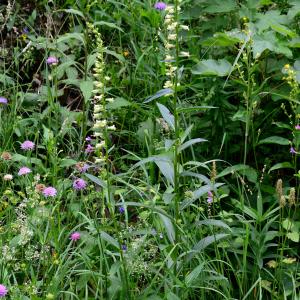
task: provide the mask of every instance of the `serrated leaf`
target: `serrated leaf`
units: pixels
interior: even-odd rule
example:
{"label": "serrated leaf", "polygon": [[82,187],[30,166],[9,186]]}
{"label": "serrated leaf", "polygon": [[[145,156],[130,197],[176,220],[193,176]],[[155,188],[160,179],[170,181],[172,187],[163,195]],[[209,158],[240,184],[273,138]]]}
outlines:
{"label": "serrated leaf", "polygon": [[206,60],[201,61],[196,65],[192,68],[192,74],[198,75],[215,76],[220,76],[220,77],[228,75],[230,73],[232,66],[227,60],[223,59],[217,60],[210,59]]}
{"label": "serrated leaf", "polygon": [[171,113],[168,108],[163,105],[159,103],[157,103],[157,105],[159,109],[161,114],[164,119],[173,130],[175,130],[175,121],[174,117]]}

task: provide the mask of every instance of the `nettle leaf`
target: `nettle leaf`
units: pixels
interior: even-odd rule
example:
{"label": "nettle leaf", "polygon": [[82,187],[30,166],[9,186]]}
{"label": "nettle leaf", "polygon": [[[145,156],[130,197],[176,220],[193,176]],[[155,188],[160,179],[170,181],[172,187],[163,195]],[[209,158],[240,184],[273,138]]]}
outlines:
{"label": "nettle leaf", "polygon": [[196,65],[192,68],[192,74],[198,75],[215,76],[220,76],[220,77],[228,75],[230,73],[232,66],[227,60],[223,59],[217,60],[210,59],[206,60],[201,61]]}
{"label": "nettle leaf", "polygon": [[290,143],[288,139],[277,136],[272,136],[270,137],[269,137],[259,141],[257,145],[266,144],[271,144],[286,145],[290,145]]}
{"label": "nettle leaf", "polygon": [[168,108],[163,105],[159,103],[157,103],[158,109],[159,107],[160,112],[164,119],[173,130],[175,130],[175,121],[174,117],[171,113]]}
{"label": "nettle leaf", "polygon": [[94,86],[92,81],[91,80],[89,81],[82,81],[80,84],[80,89],[83,95],[85,102],[87,103],[90,99],[92,95],[92,93]]}

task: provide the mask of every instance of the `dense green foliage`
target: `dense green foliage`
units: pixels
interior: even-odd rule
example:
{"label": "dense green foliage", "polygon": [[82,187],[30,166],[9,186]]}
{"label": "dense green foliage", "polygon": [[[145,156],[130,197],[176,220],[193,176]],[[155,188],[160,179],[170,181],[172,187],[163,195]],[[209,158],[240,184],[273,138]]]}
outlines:
{"label": "dense green foliage", "polygon": [[166,7],[151,0],[68,0],[36,1],[9,0],[0,4],[0,213],[0,297],[16,300],[35,299],[165,299],[169,300],[186,299],[300,299],[300,217],[299,213],[300,101],[300,1],[293,0],[169,0]]}

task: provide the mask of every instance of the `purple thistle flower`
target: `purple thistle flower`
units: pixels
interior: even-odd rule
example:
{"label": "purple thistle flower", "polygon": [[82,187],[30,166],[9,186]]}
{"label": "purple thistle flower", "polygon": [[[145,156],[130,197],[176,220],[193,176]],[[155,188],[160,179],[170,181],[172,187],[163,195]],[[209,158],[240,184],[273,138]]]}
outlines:
{"label": "purple thistle flower", "polygon": [[48,65],[57,65],[59,61],[58,58],[57,58],[53,56],[49,56],[46,61]]}
{"label": "purple thistle flower", "polygon": [[293,154],[297,154],[296,150],[292,147],[290,149],[290,153]]}
{"label": "purple thistle flower", "polygon": [[300,125],[298,123],[295,127],[296,130],[300,130]]}
{"label": "purple thistle flower", "polygon": [[92,153],[94,151],[94,147],[90,144],[88,144],[85,150],[85,153]]}
{"label": "purple thistle flower", "polygon": [[85,189],[87,185],[86,181],[80,178],[76,179],[73,183],[73,188],[76,190],[81,190]]}
{"label": "purple thistle flower", "polygon": [[5,297],[8,292],[7,287],[2,284],[0,284],[0,297]]}
{"label": "purple thistle flower", "polygon": [[53,187],[48,187],[44,188],[42,192],[45,197],[55,197],[57,194],[57,190]]}
{"label": "purple thistle flower", "polygon": [[120,208],[119,206],[119,211],[122,215],[125,211],[125,208],[122,206]]}
{"label": "purple thistle flower", "polygon": [[8,102],[7,98],[3,97],[0,97],[0,104],[2,104],[7,105],[8,103]]}
{"label": "purple thistle flower", "polygon": [[35,144],[31,141],[28,140],[24,141],[21,145],[21,149],[26,151],[27,150],[33,150],[35,148]]}
{"label": "purple thistle flower", "polygon": [[74,232],[70,235],[70,239],[73,241],[76,241],[80,239],[81,238],[81,234],[78,232]]}
{"label": "purple thistle flower", "polygon": [[27,167],[21,167],[18,172],[18,174],[19,176],[26,175],[30,173],[31,173],[31,169],[30,169]]}
{"label": "purple thistle flower", "polygon": [[157,2],[156,4],[155,2],[154,8],[161,11],[166,9],[167,5],[166,3],[162,2]]}

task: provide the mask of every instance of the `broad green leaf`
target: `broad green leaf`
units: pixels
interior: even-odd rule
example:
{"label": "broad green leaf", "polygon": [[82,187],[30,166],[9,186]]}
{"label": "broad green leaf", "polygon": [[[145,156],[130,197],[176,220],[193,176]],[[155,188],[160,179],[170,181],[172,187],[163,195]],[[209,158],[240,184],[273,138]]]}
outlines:
{"label": "broad green leaf", "polygon": [[178,147],[178,152],[180,152],[193,145],[197,143],[206,142],[208,141],[205,139],[199,138],[195,138],[197,139],[192,139],[186,142]]}
{"label": "broad green leaf", "polygon": [[146,98],[146,100],[142,103],[148,103],[154,100],[163,96],[169,95],[174,93],[174,92],[171,88],[167,88],[165,89],[159,90],[157,93],[151,96]]}
{"label": "broad green leaf", "polygon": [[104,21],[98,21],[93,23],[95,24],[93,25],[98,26],[96,25],[103,26],[108,26],[108,27],[116,29],[122,32],[125,32],[120,27],[113,23]]}
{"label": "broad green leaf", "polygon": [[203,261],[202,263],[192,270],[185,278],[185,284],[188,286],[186,287],[192,286],[202,272],[205,264]]}
{"label": "broad green leaf", "polygon": [[278,163],[271,167],[269,171],[267,172],[270,173],[272,171],[280,169],[287,168],[294,169],[294,168],[290,162],[285,162],[281,163]]}
{"label": "broad green leaf", "polygon": [[62,159],[59,165],[60,167],[64,168],[69,167],[76,164],[77,162],[77,161],[72,159],[66,158],[64,159]]}
{"label": "broad green leaf", "polygon": [[217,179],[218,178],[225,176],[229,174],[233,174],[235,172],[241,172],[241,174],[247,176],[248,180],[252,182],[256,182],[257,178],[257,173],[254,169],[247,165],[239,164],[238,165],[232,166],[227,168],[217,175]]}
{"label": "broad green leaf", "polygon": [[288,139],[277,136],[272,136],[270,137],[269,137],[259,141],[257,145],[266,144],[271,144],[286,145],[290,145],[290,143]]}
{"label": "broad green leaf", "polygon": [[57,43],[62,42],[69,41],[67,40],[75,39],[79,41],[83,44],[85,44],[84,37],[82,33],[78,33],[74,32],[76,33],[67,33],[61,36],[57,39]]}
{"label": "broad green leaf", "polygon": [[78,10],[74,9],[63,9],[62,11],[72,14],[82,16],[80,17],[84,18],[84,16],[82,12]]}
{"label": "broad green leaf", "polygon": [[294,231],[292,232],[288,232],[287,234],[287,238],[288,238],[294,242],[298,243],[299,241],[299,232]]}
{"label": "broad green leaf", "polygon": [[126,63],[126,60],[123,55],[119,54],[116,52],[112,50],[104,49],[104,52],[115,57],[120,61],[124,63],[125,61]]}
{"label": "broad green leaf", "polygon": [[242,42],[242,40],[236,37],[230,35],[226,33],[218,32],[213,35],[213,37],[211,37],[205,40],[201,43],[204,46],[217,46],[226,47],[233,46],[238,43],[241,42]]}
{"label": "broad green leaf", "polygon": [[103,187],[101,188],[106,188],[106,183],[99,178],[91,174],[85,173],[84,175],[93,182],[99,186]]}
{"label": "broad green leaf", "polygon": [[223,59],[217,60],[209,59],[207,60],[203,60],[201,61],[196,65],[192,68],[192,74],[198,75],[213,76],[225,76],[229,74],[231,70],[232,66],[227,60]]}
{"label": "broad green leaf", "polygon": [[118,109],[124,107],[131,106],[132,104],[132,103],[121,97],[117,97],[117,99],[116,97],[112,103],[108,103],[106,106],[107,109],[109,110],[113,110]]}
{"label": "broad green leaf", "polygon": [[162,214],[158,213],[159,216],[164,224],[167,234],[168,237],[171,243],[174,243],[175,239],[175,232],[174,227],[170,218]]}
{"label": "broad green leaf", "polygon": [[114,246],[117,248],[119,248],[119,243],[111,236],[105,232],[103,231],[101,231],[100,235],[101,239],[105,240],[105,241]]}
{"label": "broad green leaf", "polygon": [[221,227],[226,229],[230,231],[232,231],[230,227],[224,222],[220,220],[210,219],[205,219],[207,220],[199,221],[196,223],[196,226],[207,225],[209,226],[210,225],[218,227]]}
{"label": "broad green leaf", "polygon": [[200,252],[210,245],[224,238],[229,236],[229,234],[225,233],[221,233],[209,236],[208,236],[199,241],[192,249],[192,252],[190,253],[188,257],[188,261],[192,259],[198,252]]}
{"label": "broad green leaf", "polygon": [[288,219],[286,219],[282,222],[282,226],[285,230],[289,231],[293,231],[295,227],[295,226],[294,222],[287,218]]}
{"label": "broad green leaf", "polygon": [[82,81],[80,84],[80,89],[83,95],[85,102],[87,103],[90,99],[92,95],[92,93],[94,86],[92,81]]}
{"label": "broad green leaf", "polygon": [[160,112],[164,119],[173,130],[175,130],[175,122],[174,117],[171,113],[168,108],[163,105],[159,103],[157,103],[158,109],[159,107]]}
{"label": "broad green leaf", "polygon": [[224,13],[233,11],[237,9],[237,6],[236,1],[232,0],[221,0],[223,1],[216,0],[212,0],[207,2],[209,3],[207,7],[203,9],[203,12],[210,13]]}

